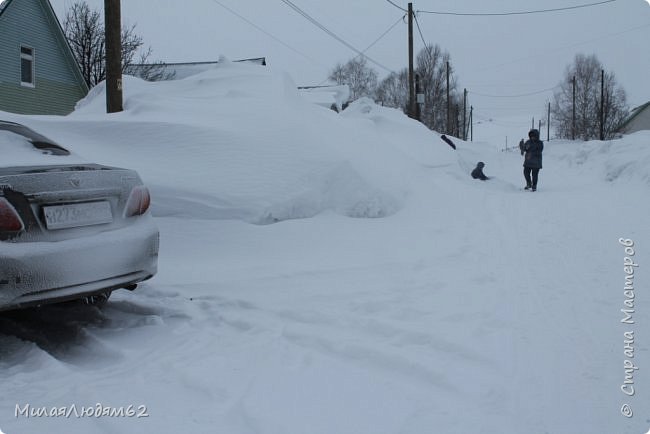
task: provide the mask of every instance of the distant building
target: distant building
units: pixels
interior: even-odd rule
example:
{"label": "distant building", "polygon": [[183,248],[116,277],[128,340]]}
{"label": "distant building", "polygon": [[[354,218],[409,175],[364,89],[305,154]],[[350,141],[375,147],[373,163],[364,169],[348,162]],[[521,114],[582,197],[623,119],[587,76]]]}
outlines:
{"label": "distant building", "polygon": [[[129,66],[125,74],[131,75],[152,81],[175,80],[183,79],[188,77],[205,71],[215,67],[220,61],[206,61],[202,62],[168,63],[134,64]],[[237,60],[233,62],[251,63],[266,66],[266,58],[257,58]]]}
{"label": "distant building", "polygon": [[88,88],[84,80],[53,9],[48,0],[0,0],[0,110],[22,114],[41,114],[64,115],[73,111],[76,102],[88,94]]}
{"label": "distant building", "polygon": [[619,128],[619,133],[628,134],[643,130],[650,130],[650,101],[642,105],[633,109],[628,117]]}

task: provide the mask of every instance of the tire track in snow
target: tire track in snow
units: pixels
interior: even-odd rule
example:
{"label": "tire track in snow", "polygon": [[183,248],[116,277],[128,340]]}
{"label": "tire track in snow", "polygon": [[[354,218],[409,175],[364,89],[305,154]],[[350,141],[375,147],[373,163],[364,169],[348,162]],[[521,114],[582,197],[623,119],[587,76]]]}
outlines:
{"label": "tire track in snow", "polygon": [[[496,370],[497,366],[494,360],[467,346],[441,336],[431,324],[418,321],[413,322],[413,318],[389,319],[395,312],[413,303],[414,294],[402,295],[407,298],[400,301],[393,286],[367,284],[369,278],[385,281],[382,276],[368,277],[377,275],[377,268],[354,267],[340,270],[313,271],[243,282],[233,282],[230,288],[222,287],[219,296],[192,296],[191,301],[199,308],[193,318],[217,318],[220,325],[232,327],[233,331],[247,336],[243,341],[272,341],[280,337],[292,345],[294,351],[303,354],[315,351],[322,356],[335,358],[351,365],[388,373],[395,372],[412,383],[454,390],[453,381],[445,380],[449,370],[448,366],[461,360],[464,365],[474,365],[481,369]],[[351,287],[348,294],[345,289],[337,289],[337,293],[324,298],[321,291],[312,293],[304,287],[309,282],[330,282],[353,281],[353,287],[376,288],[359,292]],[[413,264],[391,264],[388,275],[408,275]],[[361,311],[357,299],[379,306],[370,313]],[[250,288],[265,287],[274,297],[262,296]],[[303,288],[298,294],[286,288]],[[288,301],[296,296],[301,299]],[[270,288],[285,288],[277,291]],[[227,293],[239,294],[231,297]]]}

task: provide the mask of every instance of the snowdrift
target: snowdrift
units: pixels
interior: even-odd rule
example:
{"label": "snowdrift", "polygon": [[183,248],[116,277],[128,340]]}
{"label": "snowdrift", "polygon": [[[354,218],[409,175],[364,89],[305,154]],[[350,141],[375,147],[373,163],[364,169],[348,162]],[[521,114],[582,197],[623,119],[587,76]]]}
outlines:
{"label": "snowdrift", "polygon": [[[313,216],[328,210],[347,216],[372,218],[389,216],[400,210],[409,194],[408,175],[418,163],[406,152],[372,130],[372,120],[361,124],[303,100],[289,76],[254,65],[237,65],[225,62],[207,72],[177,81],[150,83],[131,77],[125,79],[124,113],[107,116],[103,114],[105,97],[103,85],[97,86],[78,106],[70,118],[80,129],[90,125],[103,137],[88,146],[107,163],[117,163],[123,153],[130,153],[132,166],[146,160],[140,171],[152,188],[155,215],[190,215],[206,218],[240,219],[255,223],[266,223]],[[392,118],[404,123],[402,114],[390,112],[374,122],[385,123]],[[115,146],[105,153],[99,148],[105,137],[110,137]]]}

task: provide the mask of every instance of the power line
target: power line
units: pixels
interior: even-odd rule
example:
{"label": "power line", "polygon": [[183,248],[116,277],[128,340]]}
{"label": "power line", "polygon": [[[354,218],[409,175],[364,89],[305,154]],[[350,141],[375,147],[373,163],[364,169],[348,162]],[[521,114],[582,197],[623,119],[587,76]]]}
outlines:
{"label": "power line", "polygon": [[359,55],[366,57],[368,60],[386,70],[389,72],[393,71],[377,62],[373,59],[363,53],[331,31],[319,22],[297,6],[289,0],[280,0],[284,3],[297,12],[313,24],[335,39],[340,42],[347,47],[354,51]]}
{"label": "power line", "polygon": [[600,2],[585,4],[575,6],[559,8],[514,12],[492,13],[460,13],[452,12],[430,11],[418,10],[418,12],[429,14],[464,16],[502,16],[519,15],[554,12],[570,10],[600,5],[617,1],[618,0],[605,0]]}
{"label": "power line", "polygon": [[[405,16],[403,16],[399,19],[393,24],[385,31],[374,41],[369,45],[361,52],[363,53],[358,55],[354,58],[361,56],[361,55],[365,56],[365,54],[363,54],[376,44],[394,28],[399,22],[403,20]],[[319,83],[319,85],[320,85],[328,81],[329,77],[326,78],[326,79]]]}
{"label": "power line", "polygon": [[547,92],[557,88],[560,85],[558,85],[545,89],[533,92],[523,94],[513,95],[493,95],[485,94],[469,91],[468,92],[472,94],[485,97],[500,98],[514,98],[530,96],[539,94]]}
{"label": "power line", "polygon": [[404,19],[405,15],[401,17],[384,32],[373,42],[365,48],[362,52],[363,54],[367,51],[377,43],[393,29],[398,24]]}
{"label": "power line", "polygon": [[212,1],[247,23],[258,30],[284,46],[294,52],[317,64],[321,64],[318,61],[292,47],[283,41],[271,34],[254,23],[238,13],[217,0],[210,0]]}
{"label": "power line", "polygon": [[418,31],[425,48],[427,47],[427,44],[424,38],[420,27],[419,22],[417,18],[417,14],[415,14],[414,17]]}
{"label": "power line", "polygon": [[362,56],[363,56],[376,65],[389,72],[395,72],[381,64],[368,56],[331,31],[319,22],[297,6],[289,0],[280,0],[285,4],[301,15],[306,19],[329,35],[353,51]]}
{"label": "power line", "polygon": [[[486,97],[495,98],[517,98],[522,97],[531,96],[547,92],[557,88],[558,85],[545,89],[528,93],[513,95],[493,95],[478,93],[479,92],[468,91],[469,95],[470,94]],[[417,18],[417,14],[415,14],[414,17],[417,28],[421,39],[426,49],[427,45]]]}
{"label": "power line", "polygon": [[407,12],[407,10],[400,6],[396,4],[392,1],[391,0],[387,0],[388,2],[389,3],[399,9],[403,11],[403,12]]}

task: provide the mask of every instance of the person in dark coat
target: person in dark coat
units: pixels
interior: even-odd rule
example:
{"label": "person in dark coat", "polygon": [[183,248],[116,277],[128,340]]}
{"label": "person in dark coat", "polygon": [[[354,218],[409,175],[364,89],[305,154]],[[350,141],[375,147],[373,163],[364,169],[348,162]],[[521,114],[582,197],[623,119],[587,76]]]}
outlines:
{"label": "person in dark coat", "polygon": [[542,161],[543,143],[539,138],[539,132],[536,128],[529,131],[529,140],[524,143],[524,161],[523,165],[524,169],[524,175],[526,182],[526,190],[532,189],[533,192],[536,191],[539,171],[542,167]]}
{"label": "person in dark coat", "polygon": [[475,167],[471,173],[471,175],[473,179],[488,180],[489,178],[484,174],[482,169],[486,165],[482,162],[478,162],[476,167]]}

